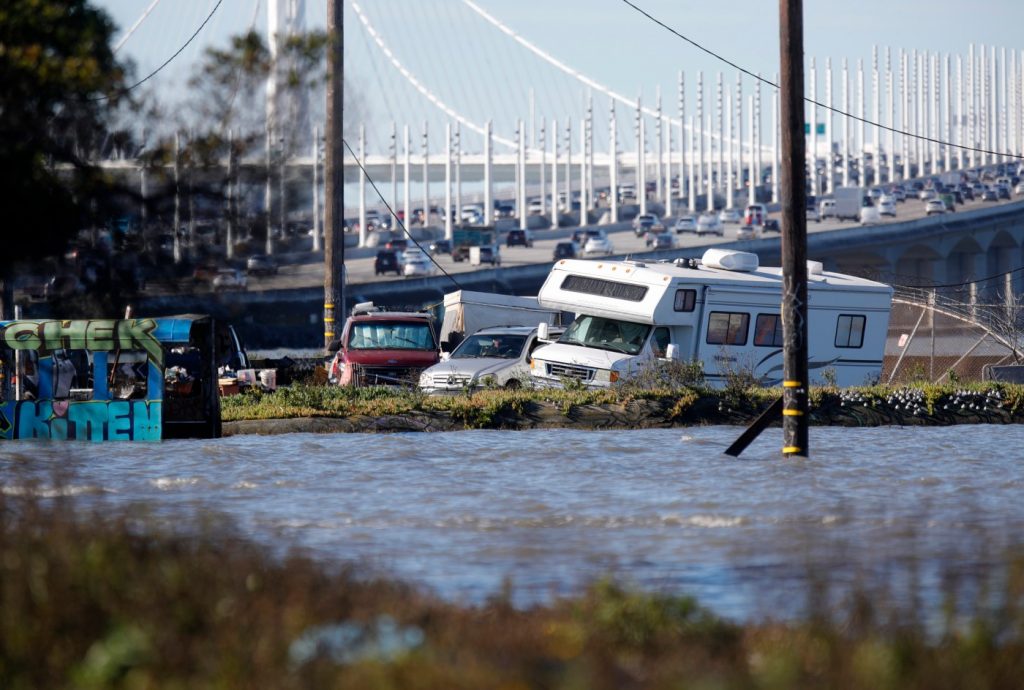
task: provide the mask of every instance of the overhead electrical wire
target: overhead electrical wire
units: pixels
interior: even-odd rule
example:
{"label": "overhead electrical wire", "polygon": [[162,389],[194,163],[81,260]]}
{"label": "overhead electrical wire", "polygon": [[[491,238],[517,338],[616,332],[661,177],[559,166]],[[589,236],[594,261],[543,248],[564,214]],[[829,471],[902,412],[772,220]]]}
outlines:
{"label": "overhead electrical wire", "polygon": [[[360,159],[353,150],[347,140],[343,138],[342,141],[344,145],[380,200],[409,241],[413,242],[431,261],[459,290],[463,289],[460,283],[450,274],[436,261],[431,253],[423,248],[407,229],[404,223],[384,197]],[[450,213],[452,209],[446,209],[446,212]]]}
{"label": "overhead electrical wire", "polygon": [[[117,90],[116,95],[122,95],[131,91],[149,80],[163,70],[187,48],[209,22],[223,2],[223,0],[217,0],[216,4],[211,11],[200,25],[184,44],[179,47],[168,59],[144,78],[129,86]],[[105,94],[87,100],[97,101],[108,100],[114,96]]]}
{"label": "overhead electrical wire", "polygon": [[[904,136],[928,142],[972,152],[1018,159],[1024,159],[1024,155],[1002,152],[958,144],[916,133],[902,130],[864,118],[823,103],[804,97],[803,101],[834,113],[840,116]],[[753,78],[757,81],[778,89],[779,85],[756,74],[686,36],[664,22],[655,17],[629,0],[620,0],[625,4],[654,23],[703,52]]]}

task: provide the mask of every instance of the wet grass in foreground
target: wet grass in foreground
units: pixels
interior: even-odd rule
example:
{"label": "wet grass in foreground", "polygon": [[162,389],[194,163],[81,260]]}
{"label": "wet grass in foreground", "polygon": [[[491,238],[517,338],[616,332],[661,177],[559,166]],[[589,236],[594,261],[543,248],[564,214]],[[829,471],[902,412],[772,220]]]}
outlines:
{"label": "wet grass in foreground", "polygon": [[[340,418],[353,420],[352,430],[383,430],[375,420],[391,417],[418,421],[404,428],[447,430],[478,428],[528,428],[540,426],[584,426],[616,428],[748,423],[782,394],[779,389],[734,384],[721,390],[666,377],[650,376],[608,389],[543,390],[487,388],[468,390],[452,395],[426,395],[418,391],[384,387],[357,388],[317,385],[294,385],[269,394],[258,391],[222,399],[222,416],[225,421],[313,418]],[[880,385],[854,388],[812,387],[810,391],[811,423],[849,426],[902,425],[944,425],[966,423],[1024,423],[1024,385],[985,382],[948,384]]]}
{"label": "wet grass in foreground", "polygon": [[211,519],[171,529],[141,514],[82,513],[70,501],[6,497],[0,492],[0,688],[272,688],[447,689],[816,688],[1019,688],[1024,674],[1024,558],[1008,556],[998,588],[999,609],[936,631],[921,628],[921,613],[888,607],[884,593],[859,593],[844,610],[813,610],[800,622],[735,624],[717,618],[689,598],[631,591],[610,582],[597,582],[576,597],[524,610],[511,607],[508,596],[499,595],[483,606],[465,606],[442,601],[400,582],[362,577],[353,569],[329,567],[296,553],[280,559],[240,536],[231,526]]}

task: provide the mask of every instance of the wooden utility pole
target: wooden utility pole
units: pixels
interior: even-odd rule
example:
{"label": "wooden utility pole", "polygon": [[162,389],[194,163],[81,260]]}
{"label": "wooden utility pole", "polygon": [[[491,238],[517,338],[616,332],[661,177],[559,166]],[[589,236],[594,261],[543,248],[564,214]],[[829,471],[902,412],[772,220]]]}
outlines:
{"label": "wooden utility pole", "polygon": [[783,383],[783,455],[808,457],[808,356],[806,230],[806,203],[803,72],[802,0],[780,0],[780,30],[781,74],[780,85],[782,160],[781,170],[782,234],[781,240],[783,279],[782,307],[784,360]]}
{"label": "wooden utility pole", "polygon": [[328,31],[330,38],[330,49],[328,63],[326,118],[324,256],[325,260],[324,305],[324,339],[325,349],[341,330],[337,328],[337,315],[343,315],[345,310],[344,239],[344,195],[343,88],[343,0],[328,0]]}

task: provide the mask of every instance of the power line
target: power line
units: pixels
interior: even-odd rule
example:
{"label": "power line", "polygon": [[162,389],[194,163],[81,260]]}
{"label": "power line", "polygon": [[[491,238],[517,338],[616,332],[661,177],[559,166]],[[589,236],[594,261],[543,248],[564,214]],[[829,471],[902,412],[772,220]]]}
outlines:
{"label": "power line", "polygon": [[[183,52],[187,48],[203,29],[212,18],[224,0],[218,0],[216,4],[208,15],[195,31],[182,46],[163,63],[153,71],[145,77],[132,85],[118,90],[117,95],[122,95],[136,88],[149,80],[165,68]],[[98,101],[110,99],[112,95],[102,95],[88,100]]]}
{"label": "power line", "polygon": [[[966,151],[1018,159],[1024,159],[1023,155],[972,147],[945,141],[927,136],[894,128],[844,111],[826,104],[820,103],[804,96],[805,102],[832,112],[840,116],[898,134],[927,142],[960,149]],[[628,0],[621,1],[637,12],[677,37],[687,42],[701,51],[771,87],[779,89],[777,84],[754,73],[686,36]]]}
{"label": "power line", "polygon": [[[424,249],[406,228],[402,220],[395,212],[385,199],[377,187],[374,181],[364,166],[362,162],[350,146],[347,140],[341,139],[344,145],[351,155],[356,164],[364,175],[379,198],[400,228],[405,236],[416,245],[447,278],[453,282],[457,289],[463,289],[459,282],[444,269],[434,258],[432,254]],[[424,210],[425,217],[429,217],[429,208]],[[451,209],[445,209],[445,213],[451,213]]]}

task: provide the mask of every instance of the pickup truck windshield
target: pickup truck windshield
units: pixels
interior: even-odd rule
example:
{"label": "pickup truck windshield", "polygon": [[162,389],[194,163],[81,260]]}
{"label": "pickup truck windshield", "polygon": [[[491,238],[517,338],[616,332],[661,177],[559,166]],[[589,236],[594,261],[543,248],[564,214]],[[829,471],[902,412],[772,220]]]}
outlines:
{"label": "pickup truck windshield", "polygon": [[475,334],[464,340],[452,354],[450,359],[492,358],[516,359],[521,355],[526,339],[526,335],[516,335],[500,334]]}
{"label": "pickup truck windshield", "polygon": [[438,349],[428,323],[375,320],[352,324],[348,345],[349,349],[360,350],[398,349],[429,350]]}
{"label": "pickup truck windshield", "polygon": [[593,316],[584,315],[577,318],[559,339],[560,343],[572,344],[635,355],[639,354],[651,329],[650,325]]}

